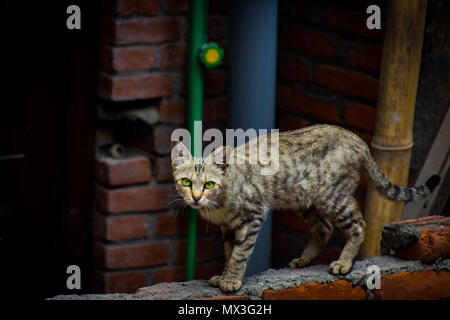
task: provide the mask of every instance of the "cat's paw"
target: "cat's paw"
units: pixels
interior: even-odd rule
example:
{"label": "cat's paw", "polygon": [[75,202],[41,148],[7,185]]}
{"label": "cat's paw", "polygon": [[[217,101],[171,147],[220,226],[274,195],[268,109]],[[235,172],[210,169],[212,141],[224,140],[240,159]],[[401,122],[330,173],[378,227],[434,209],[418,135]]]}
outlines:
{"label": "cat's paw", "polygon": [[230,292],[239,290],[241,288],[242,282],[241,280],[232,279],[228,279],[224,278],[225,279],[220,280],[220,289],[224,292]]}
{"label": "cat's paw", "polygon": [[306,266],[310,264],[310,262],[306,260],[301,258],[296,258],[298,259],[294,259],[289,263],[289,267],[292,269],[301,268]]}
{"label": "cat's paw", "polygon": [[220,286],[220,282],[222,281],[224,277],[221,275],[216,275],[211,278],[210,278],[209,282],[211,286],[218,287]]}
{"label": "cat's paw", "polygon": [[334,274],[337,275],[341,274],[342,275],[349,273],[352,267],[353,263],[350,261],[342,261],[338,260],[331,263],[329,267],[329,271]]}

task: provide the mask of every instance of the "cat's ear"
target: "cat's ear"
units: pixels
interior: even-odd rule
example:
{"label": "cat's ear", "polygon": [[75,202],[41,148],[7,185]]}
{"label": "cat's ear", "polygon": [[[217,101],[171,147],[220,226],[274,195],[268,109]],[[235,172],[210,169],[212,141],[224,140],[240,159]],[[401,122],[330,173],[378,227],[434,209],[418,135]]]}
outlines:
{"label": "cat's ear", "polygon": [[220,167],[221,169],[226,170],[228,167],[231,161],[231,157],[233,148],[229,146],[222,146],[214,151],[206,158],[205,163],[208,164],[214,164]]}
{"label": "cat's ear", "polygon": [[172,150],[171,154],[172,164],[173,169],[176,169],[182,166],[191,164],[193,163],[193,159],[191,153],[181,141],[177,140],[172,143]]}

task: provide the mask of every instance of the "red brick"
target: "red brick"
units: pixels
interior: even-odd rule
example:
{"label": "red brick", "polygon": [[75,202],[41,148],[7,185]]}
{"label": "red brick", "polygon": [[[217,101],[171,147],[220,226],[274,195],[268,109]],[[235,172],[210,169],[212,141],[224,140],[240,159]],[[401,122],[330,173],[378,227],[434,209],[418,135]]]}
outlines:
{"label": "red brick", "polygon": [[314,75],[315,80],[318,84],[346,94],[363,98],[370,100],[376,100],[378,92],[378,81],[377,79],[359,72],[337,68],[329,65],[320,65],[316,67]]}
{"label": "red brick", "polygon": [[172,94],[173,90],[173,85],[172,76],[168,74],[158,73],[147,74],[124,76],[112,76],[101,73],[100,77],[99,94],[101,98],[117,101],[122,101],[142,99],[147,99],[167,96]]}
{"label": "red brick", "polygon": [[337,109],[335,105],[329,103],[316,101],[306,96],[301,89],[285,85],[280,85],[278,88],[277,98],[279,103],[288,110],[298,112],[304,114],[313,118],[335,123],[340,122],[340,118]]}
{"label": "red brick", "polygon": [[153,68],[155,64],[155,59],[156,53],[153,47],[138,46],[128,47],[117,47],[113,48],[108,46],[102,46],[102,57],[100,62],[102,67],[107,70],[122,71],[143,70]]}
{"label": "red brick", "polygon": [[227,27],[223,16],[209,16],[208,21],[207,31],[209,40],[219,40],[225,38],[226,31],[226,27]]}
{"label": "red brick", "polygon": [[104,11],[110,14],[118,14],[122,15],[127,16],[134,14],[141,14],[154,15],[158,13],[159,5],[159,0],[105,0],[101,2]]}
{"label": "red brick", "polygon": [[183,100],[162,100],[159,106],[160,120],[161,122],[175,124],[184,124],[186,121],[186,102]]}
{"label": "red brick", "polygon": [[204,93],[207,95],[218,95],[223,93],[224,92],[225,84],[225,79],[223,71],[219,70],[209,69],[205,71],[204,84]]}
{"label": "red brick", "polygon": [[94,286],[96,292],[105,293],[135,293],[137,289],[138,289],[146,285],[146,276],[144,272],[136,271],[129,271],[127,272],[97,272],[94,276]]}
{"label": "red brick", "polygon": [[[369,15],[364,13],[358,13],[348,10],[342,10],[335,7],[329,7],[326,12],[327,20],[327,24],[330,28],[339,30],[355,34],[361,36],[374,39],[381,40],[383,37],[383,22],[380,30],[375,29],[371,30],[367,28],[366,23]],[[380,10],[383,12],[383,9]]]}
{"label": "red brick", "polygon": [[[152,284],[167,282],[181,282],[185,281],[185,268],[183,267],[162,267],[164,268],[159,268],[155,270],[152,278]],[[148,292],[146,291],[144,290],[144,292]]]}
{"label": "red brick", "polygon": [[310,231],[309,227],[300,217],[296,212],[289,210],[278,210],[274,212],[273,219],[274,223],[291,229],[297,231],[304,233],[309,233]]}
{"label": "red brick", "polygon": [[272,290],[265,290],[262,295],[263,300],[366,300],[366,291],[360,286],[353,286],[352,283],[345,280],[338,280],[329,284],[310,283],[302,285],[298,287],[289,288],[276,291]]}
{"label": "red brick", "polygon": [[136,239],[148,237],[148,227],[146,217],[141,215],[131,215],[120,217],[108,217],[101,215],[97,214],[95,220],[96,226],[93,227],[98,230],[96,233],[96,237],[100,237],[106,240],[111,241],[118,241]]}
{"label": "red brick", "polygon": [[[174,213],[167,213],[159,215],[156,224],[156,235],[161,236],[185,236],[187,233],[187,228],[188,216],[185,212],[176,214]],[[211,234],[219,232],[219,227],[210,223],[204,219],[199,218],[197,226],[197,234],[201,235],[206,234]]]}
{"label": "red brick", "polygon": [[279,61],[278,71],[282,79],[289,82],[293,82],[297,81],[304,84],[307,80],[307,70],[305,64],[292,57],[282,57]]}
{"label": "red brick", "polygon": [[169,243],[141,243],[137,244],[115,245],[103,244],[97,242],[95,245],[95,249],[94,254],[95,264],[99,267],[107,269],[120,269],[144,267],[154,266],[167,263],[169,254]]}
{"label": "red brick", "polygon": [[303,27],[297,27],[289,32],[283,37],[282,42],[284,47],[289,49],[293,49],[306,54],[322,57],[322,58],[333,61],[336,60],[336,54],[334,45],[333,40],[330,36],[323,34],[307,29]]}
{"label": "red brick", "polygon": [[279,114],[278,122],[278,126],[281,132],[282,131],[286,131],[300,129],[305,127],[309,125],[309,121],[302,119],[297,118],[293,116],[286,114]]}
{"label": "red brick", "polygon": [[101,212],[114,213],[133,212],[142,211],[163,210],[169,208],[170,202],[171,186],[143,186],[120,189],[109,190],[97,185],[96,192],[96,197],[97,209]]}
{"label": "red brick", "polygon": [[189,6],[189,0],[165,0],[164,3],[165,4],[164,7],[166,12],[171,13],[177,13],[188,12]]}
{"label": "red brick", "polygon": [[180,40],[180,22],[179,18],[171,17],[155,17],[151,18],[138,18],[126,20],[118,20],[106,19],[102,20],[101,35],[105,42],[122,45],[127,44],[147,44]]}
{"label": "red brick", "polygon": [[152,134],[153,143],[152,148],[153,146],[152,151],[154,151],[159,154],[170,154],[170,153],[172,149],[172,145],[171,136],[173,130],[174,129],[163,126],[157,126],[157,127],[153,129]]}
{"label": "red brick", "polygon": [[187,48],[186,44],[182,43],[183,44],[166,44],[161,47],[160,56],[160,69],[180,69],[185,67],[186,65],[187,52]]}
{"label": "red brick", "polygon": [[203,117],[203,121],[218,121],[222,120],[223,121],[227,120],[227,106],[228,102],[227,98],[221,97],[219,98],[207,98],[204,100]]}
{"label": "red brick", "polygon": [[105,158],[96,159],[96,166],[95,171],[97,182],[107,186],[117,186],[141,183],[150,181],[151,177],[150,162],[146,157],[139,156],[123,159]]}
{"label": "red brick", "polygon": [[450,299],[450,271],[446,270],[434,271],[436,270],[426,270],[428,271],[414,272],[404,272],[396,274],[387,275],[381,278],[381,289],[375,290],[377,289],[372,290],[375,299],[380,300],[425,300]]}
{"label": "red brick", "polygon": [[[196,263],[204,262],[215,259],[217,256],[217,248],[215,239],[197,239],[196,244],[196,254],[195,259]],[[186,241],[180,241],[177,245],[177,253],[174,261],[176,265],[177,264],[184,264],[186,261]]]}
{"label": "red brick", "polygon": [[171,159],[169,158],[157,158],[156,161],[156,179],[159,181],[171,181],[173,180],[172,169]]}
{"label": "red brick", "polygon": [[124,138],[127,144],[138,148],[147,152],[152,152],[156,153],[160,155],[169,155],[171,151],[172,147],[171,134],[175,128],[161,124],[153,128],[146,126],[136,126],[130,129],[128,132],[124,133]]}
{"label": "red brick", "polygon": [[395,255],[405,259],[418,260],[425,262],[431,262],[440,257],[445,258],[450,258],[450,218],[441,216],[433,216],[415,220],[407,220],[398,222],[398,223],[416,226],[420,233],[418,241],[405,248],[400,248],[395,250]]}
{"label": "red brick", "polygon": [[352,51],[350,58],[347,65],[354,67],[358,67],[370,70],[379,70],[381,66],[381,59],[382,53],[381,46],[372,45],[368,44],[358,44]]}
{"label": "red brick", "polygon": [[346,123],[357,128],[362,129],[369,132],[373,132],[375,127],[376,113],[376,108],[368,106],[357,103],[353,103],[345,108],[344,113],[344,118]]}

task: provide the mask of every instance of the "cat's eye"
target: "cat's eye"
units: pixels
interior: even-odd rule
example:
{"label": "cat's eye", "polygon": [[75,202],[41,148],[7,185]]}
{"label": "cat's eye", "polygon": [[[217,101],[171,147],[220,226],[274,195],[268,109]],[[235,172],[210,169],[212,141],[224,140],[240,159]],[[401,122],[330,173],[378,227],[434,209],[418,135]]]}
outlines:
{"label": "cat's eye", "polygon": [[189,187],[187,186],[191,186],[192,183],[188,178],[184,178],[181,180],[183,185]]}
{"label": "cat's eye", "polygon": [[214,187],[215,183],[211,181],[209,181],[205,183],[204,186],[205,189],[210,189]]}

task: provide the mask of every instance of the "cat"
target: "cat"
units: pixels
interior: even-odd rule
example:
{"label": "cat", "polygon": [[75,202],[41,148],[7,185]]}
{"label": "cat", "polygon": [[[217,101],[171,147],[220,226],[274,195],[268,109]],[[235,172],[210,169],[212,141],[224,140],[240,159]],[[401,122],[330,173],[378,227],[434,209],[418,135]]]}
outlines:
{"label": "cat", "polygon": [[210,278],[210,284],[226,292],[236,291],[240,289],[247,262],[252,252],[260,228],[264,221],[266,212],[271,209],[288,209],[295,210],[311,228],[311,239],[299,258],[293,259],[289,264],[290,268],[301,268],[311,263],[326,245],[335,226],[345,234],[347,240],[338,260],[329,264],[329,271],[334,274],[347,274],[351,270],[354,259],[365,236],[365,224],[357,202],[353,196],[358,185],[360,168],[364,168],[380,193],[389,199],[395,201],[413,201],[426,197],[440,181],[439,175],[434,175],[422,186],[410,188],[396,186],[389,181],[373,159],[366,143],[355,134],[343,128],[330,125],[314,125],[302,129],[265,136],[269,145],[277,140],[279,168],[275,174],[261,175],[262,165],[251,163],[237,164],[229,161],[231,155],[235,156],[238,150],[245,150],[245,157],[251,157],[249,143],[261,141],[261,136],[238,148],[227,146],[217,149],[205,158],[193,158],[188,149],[179,141],[174,142],[172,164],[176,191],[186,204],[197,209],[203,218],[219,226],[223,234],[226,264],[223,273]]}

